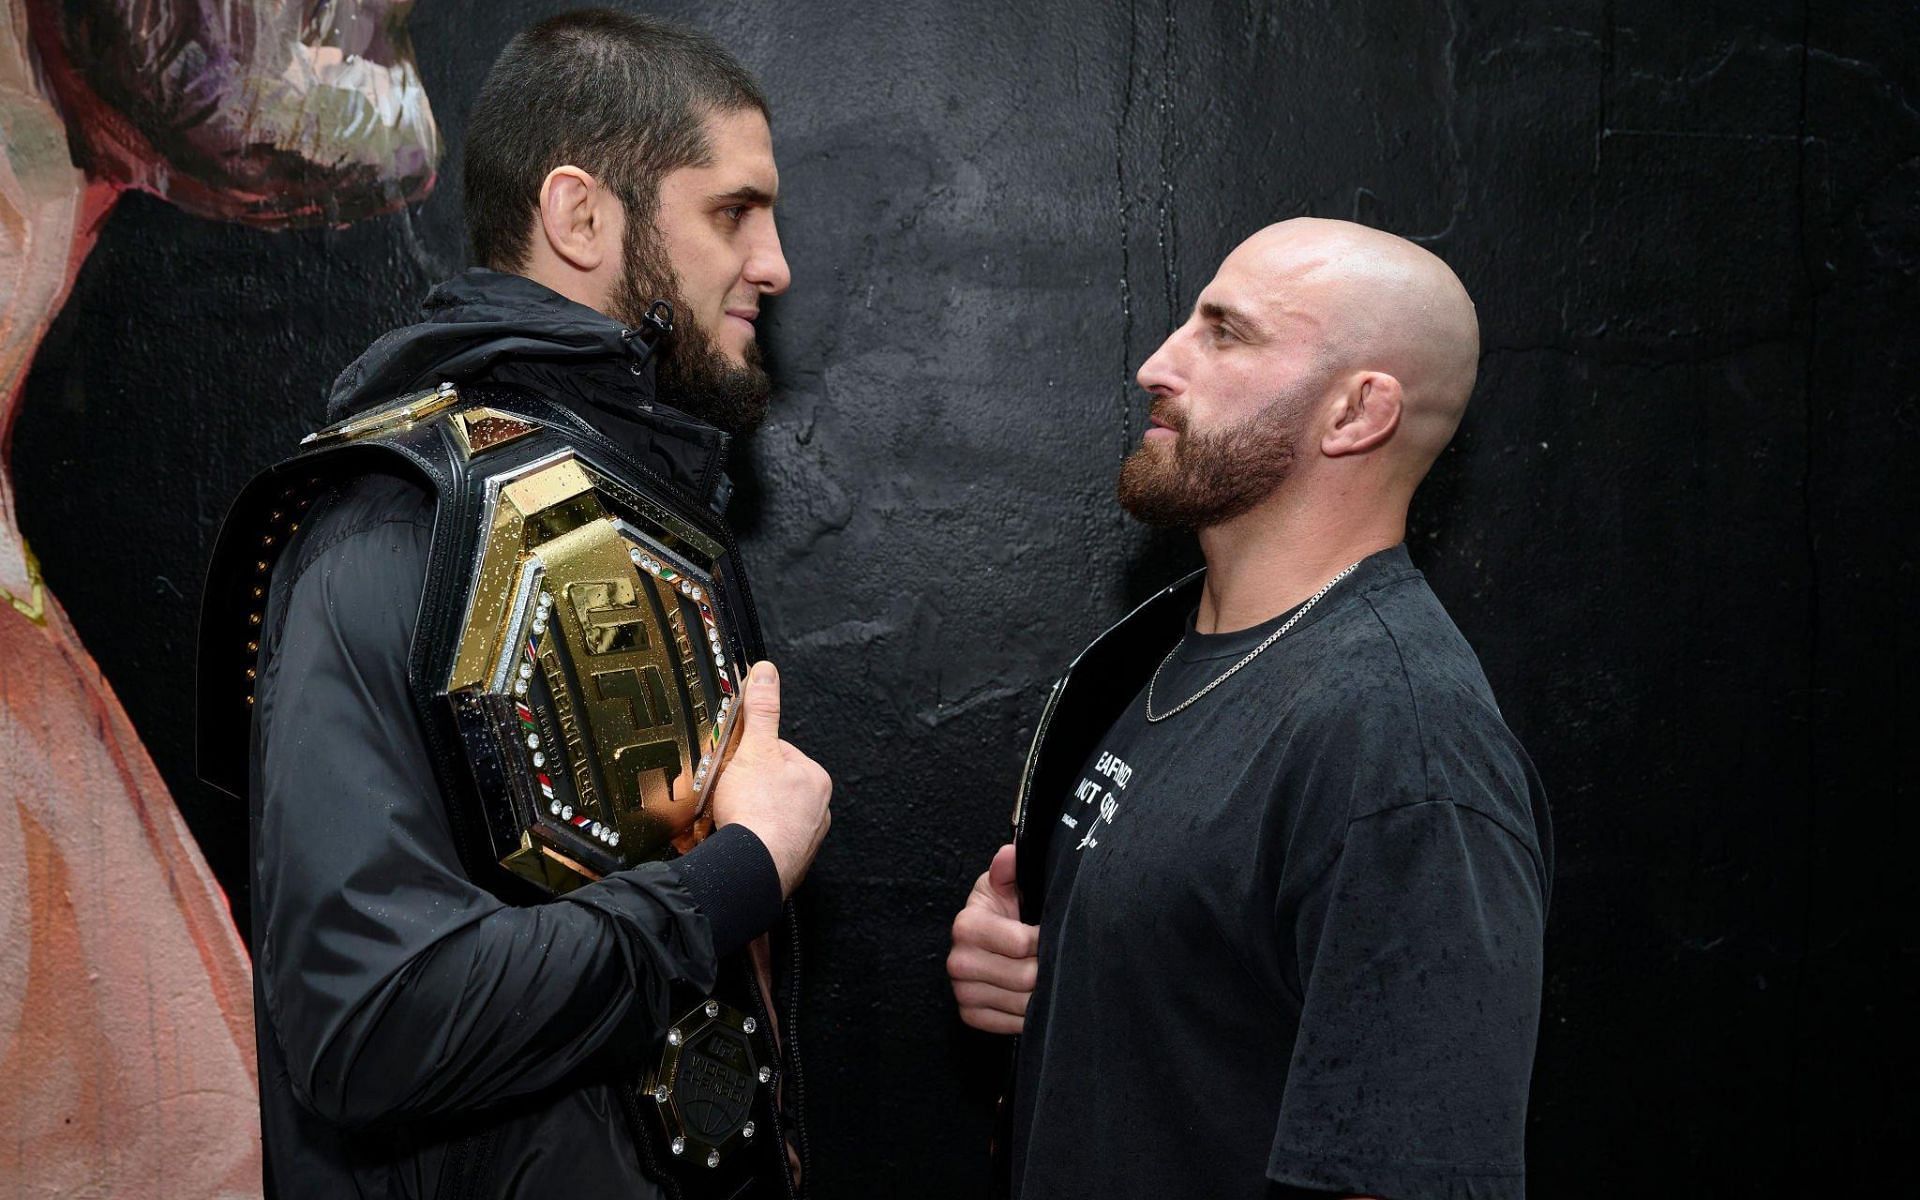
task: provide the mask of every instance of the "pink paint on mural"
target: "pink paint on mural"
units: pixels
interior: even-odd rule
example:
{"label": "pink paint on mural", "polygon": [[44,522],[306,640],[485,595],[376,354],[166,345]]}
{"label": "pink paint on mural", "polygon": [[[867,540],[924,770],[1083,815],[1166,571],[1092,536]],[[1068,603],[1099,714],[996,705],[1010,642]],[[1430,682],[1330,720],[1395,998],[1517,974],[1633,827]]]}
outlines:
{"label": "pink paint on mural", "polygon": [[249,967],[221,894],[116,697],[76,635],[19,534],[6,452],[31,359],[120,193],[145,189],[199,215],[267,227],[344,223],[419,200],[432,187],[438,139],[403,27],[410,5],[348,2],[325,5],[209,0],[0,0],[0,344],[0,780],[0,1102],[0,1196],[257,1196],[261,1180]]}

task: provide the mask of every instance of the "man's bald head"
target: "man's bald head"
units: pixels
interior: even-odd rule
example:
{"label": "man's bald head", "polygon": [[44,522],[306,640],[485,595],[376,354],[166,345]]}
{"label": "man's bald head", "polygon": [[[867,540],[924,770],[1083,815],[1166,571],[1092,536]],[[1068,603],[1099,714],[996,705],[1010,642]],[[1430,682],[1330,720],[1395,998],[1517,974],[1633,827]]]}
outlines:
{"label": "man's bald head", "polygon": [[1369,491],[1403,520],[1406,502],[1456,430],[1473,386],[1478,361],[1478,330],[1473,305],[1456,276],[1433,254],[1397,236],[1337,220],[1297,219],[1264,228],[1233,250],[1201,293],[1190,316],[1139,369],[1138,382],[1154,396],[1152,426],[1122,468],[1118,496],[1126,509],[1147,523],[1202,529],[1223,525],[1283,494],[1305,499],[1331,489],[1350,499]]}
{"label": "man's bald head", "polygon": [[1409,466],[1422,476],[1453,435],[1465,410],[1477,374],[1479,335],[1475,307],[1455,273],[1433,253],[1400,237],[1349,222],[1316,218],[1299,218],[1268,226],[1241,243],[1222,265],[1221,273],[1243,270],[1253,278],[1256,296],[1318,329],[1318,359],[1330,378],[1364,371],[1393,375],[1404,393],[1401,426],[1395,437]]}

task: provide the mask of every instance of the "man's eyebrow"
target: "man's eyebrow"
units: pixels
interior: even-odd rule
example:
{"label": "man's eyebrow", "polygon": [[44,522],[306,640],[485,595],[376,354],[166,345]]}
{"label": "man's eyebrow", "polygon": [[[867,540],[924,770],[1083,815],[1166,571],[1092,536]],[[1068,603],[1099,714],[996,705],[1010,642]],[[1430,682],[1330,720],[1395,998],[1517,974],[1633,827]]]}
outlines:
{"label": "man's eyebrow", "polygon": [[1263,336],[1265,332],[1264,327],[1256,320],[1242,310],[1210,301],[1203,301],[1198,306],[1199,315],[1208,320],[1225,324],[1253,336]]}
{"label": "man's eyebrow", "polygon": [[710,199],[716,203],[728,201],[772,208],[777,200],[776,195],[753,185],[744,185],[731,191],[714,194]]}

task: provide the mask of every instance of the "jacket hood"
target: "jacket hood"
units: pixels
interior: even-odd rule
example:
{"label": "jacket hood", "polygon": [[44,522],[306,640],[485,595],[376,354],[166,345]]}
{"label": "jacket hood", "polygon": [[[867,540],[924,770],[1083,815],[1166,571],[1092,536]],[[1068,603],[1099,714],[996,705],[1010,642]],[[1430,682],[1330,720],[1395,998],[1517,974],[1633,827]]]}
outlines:
{"label": "jacket hood", "polygon": [[337,378],[327,404],[327,420],[333,422],[445,381],[456,383],[492,382],[529,388],[574,412],[624,448],[644,465],[705,498],[717,511],[724,512],[733,487],[724,470],[731,436],[712,425],[657,401],[650,330],[642,333],[523,276],[475,267],[433,288],[422,305],[423,320],[385,333]]}
{"label": "jacket hood", "polygon": [[568,299],[527,277],[475,267],[435,287],[422,304],[422,321],[386,332],[336,378],[327,403],[327,421],[333,421],[443,381],[462,382],[488,376],[500,360],[508,358],[591,374],[597,391],[615,388],[633,403],[645,405],[653,402],[653,376],[646,338],[612,318]]}

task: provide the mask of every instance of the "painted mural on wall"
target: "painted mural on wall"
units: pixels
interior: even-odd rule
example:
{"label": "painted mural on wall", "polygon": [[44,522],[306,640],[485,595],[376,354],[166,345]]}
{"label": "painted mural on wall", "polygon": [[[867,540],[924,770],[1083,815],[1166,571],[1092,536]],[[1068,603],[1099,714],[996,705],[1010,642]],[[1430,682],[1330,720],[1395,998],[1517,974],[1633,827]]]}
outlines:
{"label": "painted mural on wall", "polygon": [[220,892],[126,715],[72,627],[18,531],[7,451],[31,360],[119,195],[145,190],[198,215],[268,228],[345,223],[417,201],[433,186],[439,139],[403,27],[410,5],[349,0],[325,5],[217,0],[0,0],[0,123],[7,153],[0,163],[0,780],[0,1092],[0,1195],[257,1195],[260,1168],[249,966]]}

